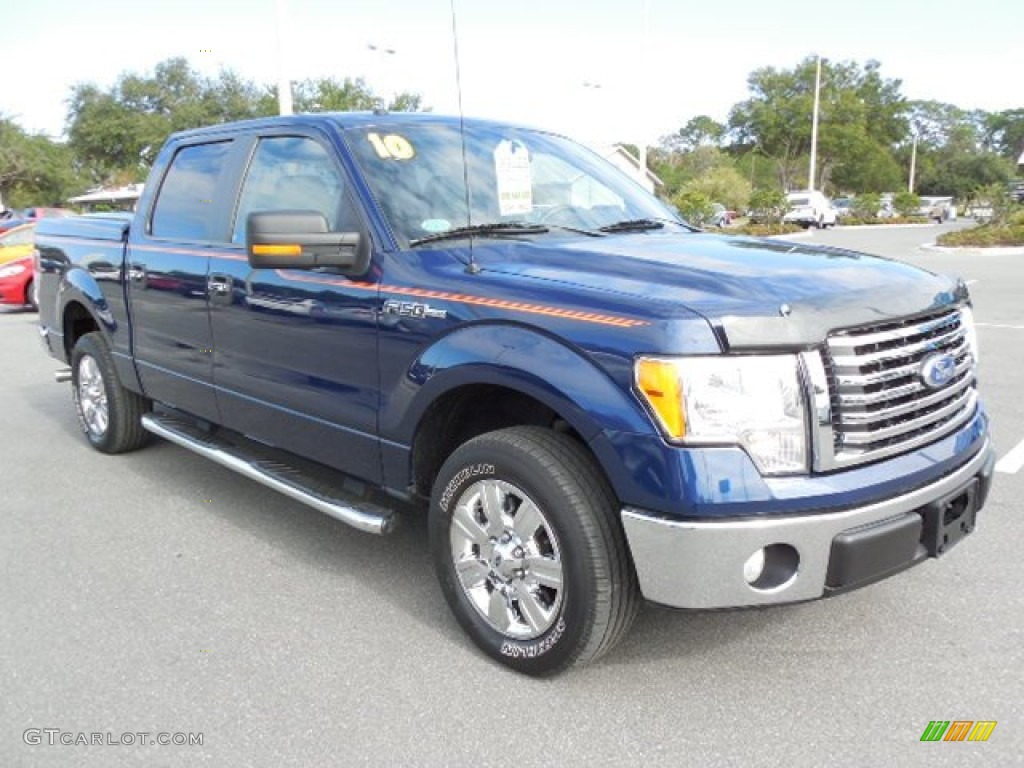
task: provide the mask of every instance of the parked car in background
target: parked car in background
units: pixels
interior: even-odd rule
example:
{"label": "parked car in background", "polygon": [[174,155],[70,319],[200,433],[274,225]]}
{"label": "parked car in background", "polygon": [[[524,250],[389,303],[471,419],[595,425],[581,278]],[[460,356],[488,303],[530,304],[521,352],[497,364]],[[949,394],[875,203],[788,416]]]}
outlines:
{"label": "parked car in background", "polygon": [[919,210],[919,214],[939,223],[949,220],[956,220],[956,210],[953,198],[950,196],[922,196]]}
{"label": "parked car in background", "polygon": [[75,215],[74,211],[59,208],[37,207],[33,207],[19,210],[15,209],[9,209],[0,214],[0,234],[36,221],[43,218],[50,218],[65,217]]}
{"label": "parked car in background", "polygon": [[788,210],[783,219],[783,223],[795,223],[807,228],[812,227],[823,228],[836,225],[838,218],[836,210],[826,196],[819,191],[809,190],[788,193],[786,197]]}
{"label": "parked car in background", "polygon": [[48,207],[33,207],[24,209],[23,216],[26,220],[33,221],[43,218],[61,218],[75,215],[74,211],[60,208]]}
{"label": "parked car in background", "polygon": [[736,212],[728,209],[723,205],[719,203],[712,203],[712,214],[707,223],[710,225],[721,228],[730,225],[736,217]]}
{"label": "parked car in background", "polygon": [[0,235],[0,265],[31,255],[34,247],[34,241],[35,223],[20,225],[7,231]]}
{"label": "parked car in background", "polygon": [[849,197],[841,197],[839,198],[835,198],[832,202],[834,209],[839,220],[854,216],[853,203],[853,198]]}
{"label": "parked car in background", "polygon": [[0,266],[0,304],[24,306],[29,306],[34,310],[38,308],[36,289],[34,278],[34,261],[33,256],[29,255]]}

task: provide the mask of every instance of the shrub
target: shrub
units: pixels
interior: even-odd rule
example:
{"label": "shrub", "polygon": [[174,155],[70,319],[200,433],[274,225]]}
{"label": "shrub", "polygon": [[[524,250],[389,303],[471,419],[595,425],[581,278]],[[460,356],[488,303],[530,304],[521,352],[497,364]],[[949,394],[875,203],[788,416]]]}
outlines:
{"label": "shrub", "polygon": [[705,194],[698,191],[688,190],[677,194],[671,201],[680,212],[686,221],[695,226],[701,227],[713,216],[712,200]]}
{"label": "shrub", "polygon": [[760,189],[753,192],[750,197],[751,220],[758,222],[780,222],[786,210],[786,199],[785,194],[778,190],[768,189]]}
{"label": "shrub", "polygon": [[873,193],[865,193],[855,197],[853,201],[853,212],[859,217],[866,219],[875,219],[882,206],[880,195]]}
{"label": "shrub", "polygon": [[906,217],[918,215],[921,207],[921,200],[919,196],[913,193],[905,191],[895,194],[893,200],[893,207],[899,215]]}

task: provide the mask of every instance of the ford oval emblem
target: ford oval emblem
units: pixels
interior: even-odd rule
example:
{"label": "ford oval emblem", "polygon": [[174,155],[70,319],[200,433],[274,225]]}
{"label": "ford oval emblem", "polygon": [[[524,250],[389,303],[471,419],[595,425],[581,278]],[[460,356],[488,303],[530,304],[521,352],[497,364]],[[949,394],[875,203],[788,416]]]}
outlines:
{"label": "ford oval emblem", "polygon": [[954,357],[946,352],[928,356],[923,362],[919,371],[922,382],[930,389],[937,389],[947,385],[956,375],[956,362]]}

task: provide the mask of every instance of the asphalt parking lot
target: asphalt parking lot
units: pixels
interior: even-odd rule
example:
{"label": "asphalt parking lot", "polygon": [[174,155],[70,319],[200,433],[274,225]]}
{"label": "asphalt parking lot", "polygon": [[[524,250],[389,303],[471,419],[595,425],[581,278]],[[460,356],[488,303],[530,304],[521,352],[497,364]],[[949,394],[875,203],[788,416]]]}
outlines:
{"label": "asphalt parking lot", "polygon": [[[1024,761],[1024,600],[1022,559],[1024,474],[1005,459],[976,532],[947,556],[865,589],[826,601],[762,610],[686,614],[647,606],[626,640],[599,664],[538,682],[507,671],[479,655],[450,616],[431,572],[423,520],[409,520],[387,539],[360,533],[174,446],[159,441],[135,454],[109,458],[91,450],[79,432],[67,385],[53,383],[54,362],[38,344],[34,314],[0,309],[0,389],[3,469],[0,479],[0,766],[241,766],[390,765],[1009,766]],[[999,454],[1003,458],[1024,440],[1021,383],[1024,371],[1024,256],[926,251],[937,226],[877,230],[841,229],[811,233],[803,240],[853,247],[965,277],[974,296],[982,353],[980,380]],[[987,743],[920,743],[930,720],[994,720],[999,722]],[[119,745],[26,744],[26,729],[58,729],[63,733],[150,734]],[[202,745],[149,744],[159,734],[202,734]]]}

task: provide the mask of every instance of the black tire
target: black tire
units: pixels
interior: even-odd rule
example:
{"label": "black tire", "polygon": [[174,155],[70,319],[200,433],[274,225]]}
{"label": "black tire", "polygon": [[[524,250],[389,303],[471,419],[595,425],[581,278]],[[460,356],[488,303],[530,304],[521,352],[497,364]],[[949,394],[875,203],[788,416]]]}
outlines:
{"label": "black tire", "polygon": [[38,311],[38,305],[35,293],[35,284],[34,280],[30,280],[26,286],[25,301],[25,305],[29,307],[31,311]]}
{"label": "black tire", "polygon": [[[102,453],[117,454],[135,450],[145,444],[148,434],[141,425],[141,416],[151,409],[147,399],[124,388],[118,379],[112,355],[101,333],[93,332],[81,337],[74,346],[71,358],[73,398],[80,425],[91,445]],[[105,426],[97,421],[94,410],[88,407],[98,400],[102,401],[106,413]],[[87,386],[81,386],[84,377]]]}
{"label": "black tire", "polygon": [[[485,653],[516,671],[537,676],[556,674],[573,664],[590,663],[606,653],[625,635],[637,615],[641,597],[619,517],[619,505],[604,476],[584,448],[570,436],[538,427],[514,427],[481,435],[459,447],[445,463],[434,484],[430,510],[430,545],[435,568],[445,598],[462,627]],[[489,482],[522,491],[534,504],[551,533],[561,569],[560,597],[551,604],[550,624],[539,634],[524,639],[502,631],[475,605],[456,572],[453,542],[461,531],[451,532],[458,503]],[[503,598],[495,587],[497,570],[481,555],[475,563],[490,575],[479,577],[476,594],[504,600],[510,617],[519,616],[525,625],[527,613],[515,597]],[[517,570],[519,589],[530,579],[538,578],[523,559],[524,570]],[[534,579],[533,597],[543,596],[543,587]],[[504,540],[489,539],[495,552]],[[507,511],[512,493],[503,502]]]}

